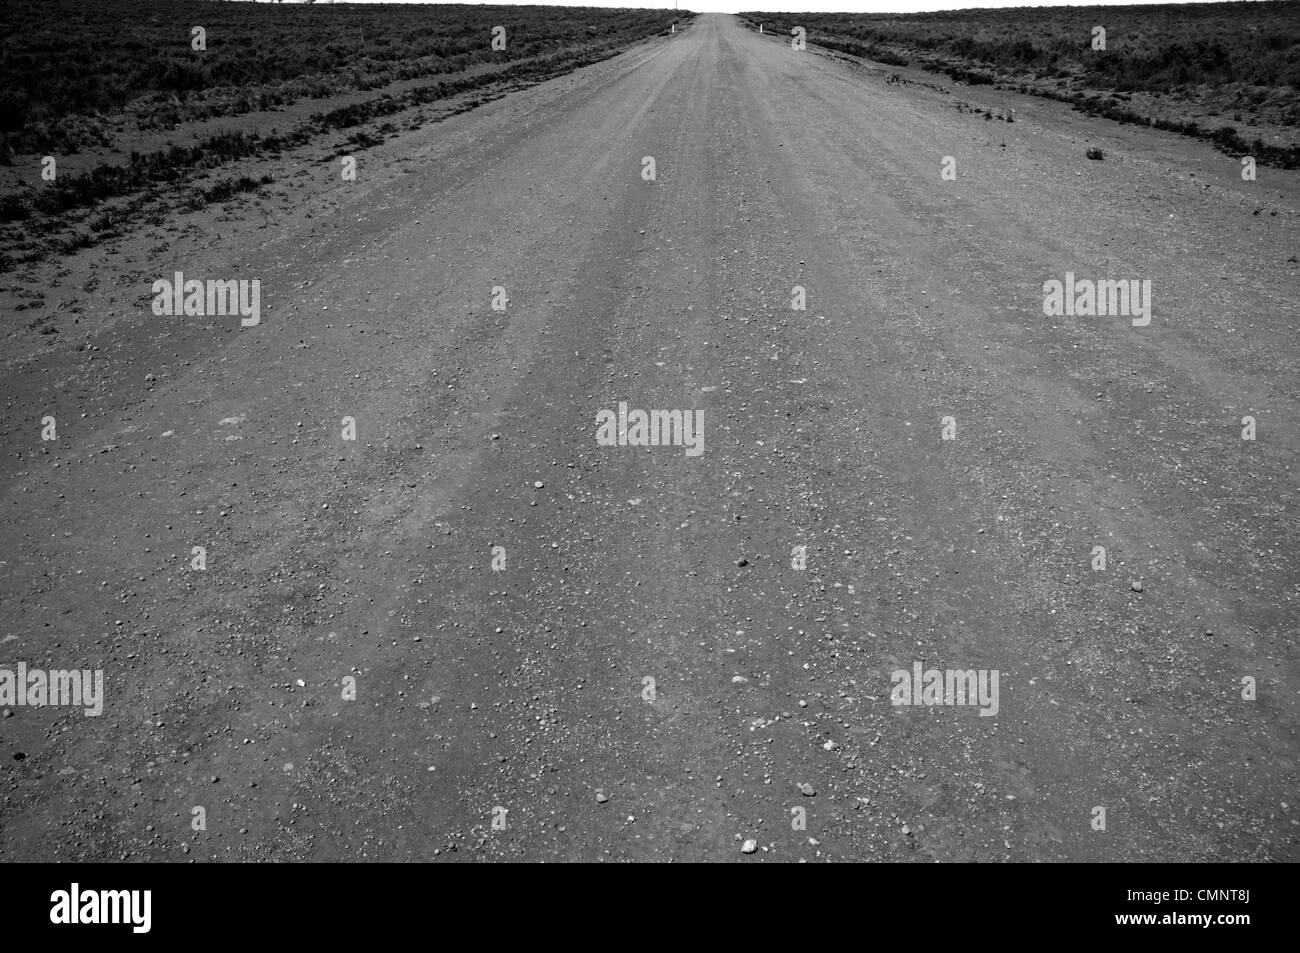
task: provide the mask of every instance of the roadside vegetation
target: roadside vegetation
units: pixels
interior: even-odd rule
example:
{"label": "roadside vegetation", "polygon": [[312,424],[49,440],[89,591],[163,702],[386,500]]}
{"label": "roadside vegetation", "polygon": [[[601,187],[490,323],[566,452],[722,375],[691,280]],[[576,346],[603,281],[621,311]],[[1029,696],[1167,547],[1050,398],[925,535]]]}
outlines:
{"label": "roadside vegetation", "polygon": [[[991,85],[1069,102],[1082,112],[1206,139],[1233,155],[1253,155],[1260,164],[1300,168],[1300,149],[1294,133],[1300,122],[1300,0],[1274,0],[1267,2],[975,10],[917,14],[747,13],[741,15],[750,27],[789,37],[793,26],[804,26],[809,44],[893,66],[915,66],[972,85]],[[1097,25],[1105,29],[1105,50],[1092,48]]]}
{"label": "roadside vegetation", "polygon": [[[695,16],[689,12],[538,6],[382,5],[232,3],[204,0],[47,0],[34,4],[0,0],[0,167],[10,167],[0,186],[1,272],[50,254],[75,250],[118,232],[151,190],[182,186],[181,206],[193,209],[255,190],[270,177],[220,176],[220,169],[250,157],[277,154],[334,131],[357,127],[418,107],[472,92],[463,109],[496,98],[506,89],[534,83],[613,56],[638,40],[665,33]],[[62,163],[67,156],[85,156],[84,170],[32,181],[46,155]],[[265,117],[301,101],[320,101],[320,109],[292,118],[250,121],[249,113]],[[358,129],[348,142],[353,151],[383,142],[382,130]],[[496,27],[504,27],[504,49],[492,49]],[[102,202],[126,198],[126,208],[97,209]],[[194,27],[203,27],[203,49],[194,49]],[[217,180],[187,186],[200,175]]]}
{"label": "roadside vegetation", "polygon": [[[274,108],[305,98],[326,98],[346,92],[374,90],[395,82],[550,55],[619,48],[641,38],[670,31],[673,11],[531,6],[219,3],[207,0],[43,0],[39,3],[0,1],[0,151],[73,153],[88,143],[111,143],[114,117],[128,115],[138,129],[168,129],[180,123]],[[492,29],[505,27],[505,49],[491,49]],[[192,49],[192,29],[203,27],[205,51]]]}

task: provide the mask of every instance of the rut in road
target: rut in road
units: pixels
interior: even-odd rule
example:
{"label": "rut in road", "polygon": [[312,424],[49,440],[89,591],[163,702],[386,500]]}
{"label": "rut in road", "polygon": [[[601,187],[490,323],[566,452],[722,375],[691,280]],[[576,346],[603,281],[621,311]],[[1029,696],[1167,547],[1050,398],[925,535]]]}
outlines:
{"label": "rut in road", "polygon": [[[1296,178],[1276,172],[1275,215],[1253,216],[1228,161],[1202,145],[1071,116],[1054,103],[1022,102],[1016,124],[985,123],[938,94],[755,34],[720,14],[613,59],[403,137],[372,182],[269,242],[236,236],[217,253],[261,268],[265,314],[259,327],[173,341],[196,358],[173,383],[129,403],[129,417],[73,439],[114,452],[63,471],[10,474],[4,592],[35,591],[52,571],[63,602],[5,597],[37,622],[94,634],[126,614],[149,634],[143,647],[83,640],[148,717],[117,708],[22,742],[48,769],[44,788],[24,780],[4,807],[4,852],[15,857],[58,829],[76,856],[263,858],[739,859],[747,839],[768,859],[958,860],[1293,859],[1296,666],[1294,276]],[[1065,274],[1152,280],[1154,321],[1042,315],[1042,284]],[[599,445],[597,416],[620,407],[697,414],[705,449]],[[916,667],[983,673],[998,695],[966,705],[895,705],[897,680]],[[213,566],[199,579],[161,558],[207,540]],[[1088,162],[1079,131],[1114,137],[1107,163]],[[156,332],[143,322],[114,331],[119,355]],[[122,555],[146,550],[160,568],[144,574]],[[1261,421],[1258,441],[1239,439],[1244,414]],[[191,806],[206,805],[207,831],[189,829]],[[147,837],[161,810],[177,831]],[[342,417],[355,418],[357,441],[341,440]],[[108,762],[104,781],[76,767]]]}

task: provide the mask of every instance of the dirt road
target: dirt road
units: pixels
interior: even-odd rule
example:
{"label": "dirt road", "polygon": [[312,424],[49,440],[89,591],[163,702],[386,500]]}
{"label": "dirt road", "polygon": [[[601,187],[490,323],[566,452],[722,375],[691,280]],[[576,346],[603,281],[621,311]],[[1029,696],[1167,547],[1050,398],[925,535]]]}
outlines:
{"label": "dirt road", "polygon": [[[1208,145],[1080,117],[1051,102],[851,66],[709,15],[675,36],[389,141],[361,155],[355,183],[315,155],[267,202],[50,266],[51,283],[82,302],[79,322],[5,369],[0,664],[104,670],[104,712],[11,706],[0,720],[0,856],[5,859],[1170,860],[1297,860],[1297,266],[1300,175],[1263,169],[1254,183]],[[261,280],[262,321],[153,315],[150,284],[179,270],[188,277]],[[1153,319],[1043,315],[1043,282],[1076,278],[1151,280]],[[628,408],[693,411],[705,449],[599,445],[597,414]],[[981,704],[893,705],[894,672],[916,666],[996,674],[997,695]],[[956,107],[963,101],[1016,117],[1010,124]],[[57,440],[40,439],[45,415],[57,418]]]}

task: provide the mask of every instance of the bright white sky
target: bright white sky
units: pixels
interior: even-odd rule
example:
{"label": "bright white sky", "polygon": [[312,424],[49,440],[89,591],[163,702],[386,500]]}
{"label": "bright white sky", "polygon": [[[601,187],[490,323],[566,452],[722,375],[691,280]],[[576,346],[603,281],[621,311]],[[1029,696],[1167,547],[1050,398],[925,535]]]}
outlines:
{"label": "bright white sky", "polygon": [[[737,12],[743,10],[771,10],[793,12],[913,12],[957,9],[1059,6],[1139,5],[1142,0],[1075,0],[1071,3],[1036,0],[930,0],[680,0],[681,6],[698,12]],[[671,7],[671,3],[630,0],[536,0],[547,5],[564,6],[632,7]],[[348,2],[404,2],[404,0],[348,0]],[[1214,0],[1193,0],[1193,2],[1214,2]],[[455,2],[455,0],[438,0],[438,2]],[[497,0],[508,4],[510,0]]]}

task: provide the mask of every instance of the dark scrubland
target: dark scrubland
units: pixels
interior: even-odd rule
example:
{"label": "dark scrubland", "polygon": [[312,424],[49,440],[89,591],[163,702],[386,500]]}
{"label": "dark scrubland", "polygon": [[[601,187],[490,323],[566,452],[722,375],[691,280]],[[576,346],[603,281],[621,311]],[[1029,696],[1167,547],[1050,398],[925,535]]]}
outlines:
{"label": "dark scrubland", "polygon": [[[1300,1],[975,10],[911,14],[741,13],[744,22],[787,37],[794,26],[804,26],[810,44],[889,65],[921,67],[970,85],[992,85],[1065,101],[1086,113],[1211,140],[1226,153],[1253,155],[1260,164],[1289,168],[1300,167],[1300,148],[1295,133],[1300,117]],[[1105,29],[1105,50],[1093,50],[1093,29],[1099,25]]]}

